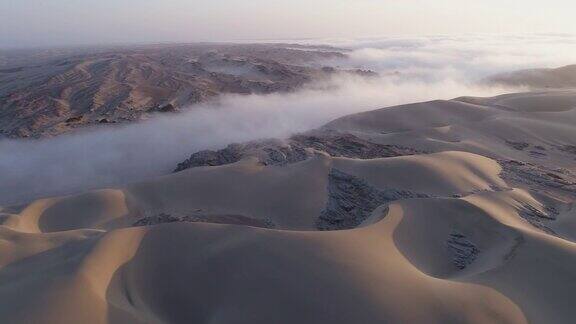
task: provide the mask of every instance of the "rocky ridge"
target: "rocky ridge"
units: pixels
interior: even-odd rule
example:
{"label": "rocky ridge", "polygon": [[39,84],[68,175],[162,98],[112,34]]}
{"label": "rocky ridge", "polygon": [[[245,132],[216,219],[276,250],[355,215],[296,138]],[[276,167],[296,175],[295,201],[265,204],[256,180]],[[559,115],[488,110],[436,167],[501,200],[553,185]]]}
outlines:
{"label": "rocky ridge", "polygon": [[86,126],[97,126],[102,123],[125,123],[140,120],[151,114],[158,113],[175,112],[190,105],[210,101],[222,94],[263,94],[295,91],[311,81],[326,79],[338,73],[350,73],[370,77],[374,72],[359,70],[346,70],[323,66],[326,61],[346,58],[345,50],[326,47],[308,47],[286,44],[181,44],[64,50],[17,52],[0,53],[0,136],[17,138],[53,136]]}
{"label": "rocky ridge", "polygon": [[164,213],[152,216],[144,217],[135,222],[133,226],[137,227],[179,222],[202,223],[241,225],[264,228],[275,228],[275,224],[271,220],[265,219],[263,220],[249,217],[242,215],[227,215],[223,214],[213,215],[201,215],[203,214],[180,216],[176,216]]}
{"label": "rocky ridge", "polygon": [[263,165],[275,165],[280,166],[305,160],[313,155],[313,150],[325,152],[333,157],[341,157],[363,159],[369,159],[421,154],[425,152],[414,149],[397,145],[377,144],[347,133],[332,132],[313,132],[295,135],[285,140],[277,140],[273,139],[257,141],[241,144],[232,144],[221,150],[205,150],[192,154],[190,158],[179,164],[174,172],[178,172],[194,167],[223,165],[237,162],[246,156],[256,156]]}

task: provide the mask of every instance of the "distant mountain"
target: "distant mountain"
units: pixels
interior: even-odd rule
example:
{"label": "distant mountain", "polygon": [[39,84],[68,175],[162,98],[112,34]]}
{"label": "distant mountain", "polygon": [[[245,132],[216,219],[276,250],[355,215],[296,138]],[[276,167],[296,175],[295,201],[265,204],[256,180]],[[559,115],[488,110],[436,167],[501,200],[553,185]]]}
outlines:
{"label": "distant mountain", "polygon": [[39,137],[59,134],[81,126],[134,121],[149,113],[160,112],[173,112],[184,106],[205,101],[221,94],[260,94],[292,91],[313,80],[335,73],[335,69],[322,67],[323,60],[344,58],[345,54],[337,49],[322,47],[307,47],[285,44],[176,44],[75,50],[27,51],[0,53],[0,134],[9,137]]}

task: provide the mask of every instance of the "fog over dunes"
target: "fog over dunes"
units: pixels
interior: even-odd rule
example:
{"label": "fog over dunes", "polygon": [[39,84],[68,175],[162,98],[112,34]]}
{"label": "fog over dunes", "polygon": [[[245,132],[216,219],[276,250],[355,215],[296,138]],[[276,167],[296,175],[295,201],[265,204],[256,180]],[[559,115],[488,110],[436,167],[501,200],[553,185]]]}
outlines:
{"label": "fog over dunes", "polygon": [[[179,108],[181,112],[175,116],[153,114],[139,124],[117,127],[110,123],[102,124],[97,121],[107,117],[87,118],[89,129],[74,135],[39,141],[1,140],[0,145],[2,152],[11,152],[0,156],[0,180],[4,183],[2,201],[13,202],[32,197],[68,193],[83,188],[95,188],[129,182],[165,173],[192,151],[219,147],[231,143],[270,137],[283,137],[317,127],[330,120],[349,113],[405,103],[437,99],[449,99],[465,95],[476,96],[487,96],[526,89],[521,87],[488,86],[477,82],[499,71],[550,63],[550,47],[558,46],[559,53],[571,45],[568,36],[497,37],[479,36],[475,38],[441,37],[430,37],[398,39],[391,38],[350,41],[326,42],[333,47],[323,47],[316,43],[304,45],[308,48],[288,52],[273,47],[227,47],[227,52],[257,51],[264,49],[269,57],[281,62],[333,67],[343,70],[365,69],[375,71],[379,76],[368,76],[353,74],[337,74],[311,82],[294,93],[239,96],[222,94],[215,102]],[[120,115],[126,111],[110,104],[107,109],[94,111],[98,114],[104,111]],[[534,44],[530,53],[514,50],[513,42],[519,45]],[[569,58],[558,55],[554,64],[564,64]],[[51,185],[39,187],[35,185],[38,178]],[[328,51],[328,56],[311,52],[309,47],[322,53]],[[12,114],[8,113],[4,120],[13,122]],[[157,100],[165,104],[166,100],[160,95]]]}
{"label": "fog over dunes", "polygon": [[[191,152],[211,148],[217,148],[232,143],[272,137],[284,137],[318,127],[336,117],[367,109],[403,103],[441,98],[449,99],[464,93],[481,96],[503,92],[503,89],[467,86],[448,80],[434,84],[419,81],[398,83],[386,80],[365,80],[354,77],[333,80],[315,90],[302,90],[292,94],[251,95],[247,96],[225,96],[220,98],[217,104],[201,105],[175,115],[160,115],[139,123],[117,126],[108,124],[94,129],[48,139],[36,140],[0,140],[0,150],[9,153],[0,155],[0,181],[7,185],[2,187],[1,201],[12,203],[35,196],[42,196],[74,192],[78,190],[125,183],[168,172]],[[50,185],[39,187],[35,184],[39,180]]]}

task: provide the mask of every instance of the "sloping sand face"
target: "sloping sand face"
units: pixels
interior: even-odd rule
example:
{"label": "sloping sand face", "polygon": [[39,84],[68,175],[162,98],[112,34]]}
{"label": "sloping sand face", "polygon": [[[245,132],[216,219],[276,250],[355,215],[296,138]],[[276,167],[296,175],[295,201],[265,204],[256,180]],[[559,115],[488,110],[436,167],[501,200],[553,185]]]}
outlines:
{"label": "sloping sand face", "polygon": [[120,188],[94,191],[72,196],[41,199],[22,206],[0,209],[0,323],[522,323],[571,323],[576,316],[571,302],[576,283],[575,166],[576,131],[567,124],[576,121],[573,108],[558,108],[570,94],[552,92],[541,109],[523,108],[532,94],[509,95],[504,106],[500,98],[466,98],[390,108],[346,117],[332,122],[320,131],[347,132],[376,145],[399,144],[412,149],[401,152],[430,152],[395,157],[355,156],[349,152],[365,152],[350,145],[368,145],[362,141],[330,142],[330,154],[310,147],[300,158],[276,165],[258,154],[242,156],[239,161],[223,165],[194,167],[177,173]]}
{"label": "sloping sand face", "polygon": [[494,84],[522,86],[526,86],[533,89],[539,89],[562,88],[574,89],[576,86],[576,65],[569,65],[567,66],[551,69],[538,69],[522,70],[514,72],[501,74],[490,77],[486,82]]}
{"label": "sloping sand face", "polygon": [[[73,261],[58,264],[49,277],[39,282],[20,282],[20,287],[27,288],[13,304],[9,303],[2,311],[8,321],[74,322],[79,321],[102,322],[210,322],[225,323],[282,322],[327,322],[350,323],[358,320],[366,323],[395,322],[497,322],[524,323],[522,312],[513,302],[495,290],[476,285],[437,279],[425,274],[411,264],[398,250],[392,238],[402,216],[402,209],[396,205],[383,223],[360,230],[332,232],[280,232],[227,225],[189,224],[170,224],[138,229],[115,230],[97,238],[88,246],[78,243],[60,247]],[[28,260],[27,272],[17,274],[19,278],[37,277],[40,269],[30,270],[48,262],[52,258],[35,255]],[[22,313],[11,307],[20,303],[29,305]],[[3,298],[16,292],[3,288]],[[8,274],[17,270],[8,265]],[[14,281],[15,274],[3,278]]]}

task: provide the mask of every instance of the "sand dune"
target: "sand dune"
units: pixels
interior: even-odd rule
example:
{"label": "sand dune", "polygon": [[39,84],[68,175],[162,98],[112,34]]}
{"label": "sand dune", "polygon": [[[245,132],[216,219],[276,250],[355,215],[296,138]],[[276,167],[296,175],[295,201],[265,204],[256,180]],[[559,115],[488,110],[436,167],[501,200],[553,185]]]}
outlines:
{"label": "sand dune", "polygon": [[576,65],[569,65],[551,69],[533,69],[523,70],[500,74],[488,78],[487,82],[492,83],[516,86],[527,86],[534,89],[563,88],[576,88]]}
{"label": "sand dune", "polygon": [[569,124],[576,121],[573,92],[513,94],[494,98],[464,98],[394,107],[348,116],[334,121],[319,130],[283,141],[235,147],[233,158],[229,158],[230,150],[193,155],[176,173],[119,188],[99,190],[71,196],[41,199],[19,206],[0,207],[0,321],[10,323],[466,323],[571,323],[576,316],[571,300],[576,289],[576,228],[574,206],[576,194],[576,130]]}

